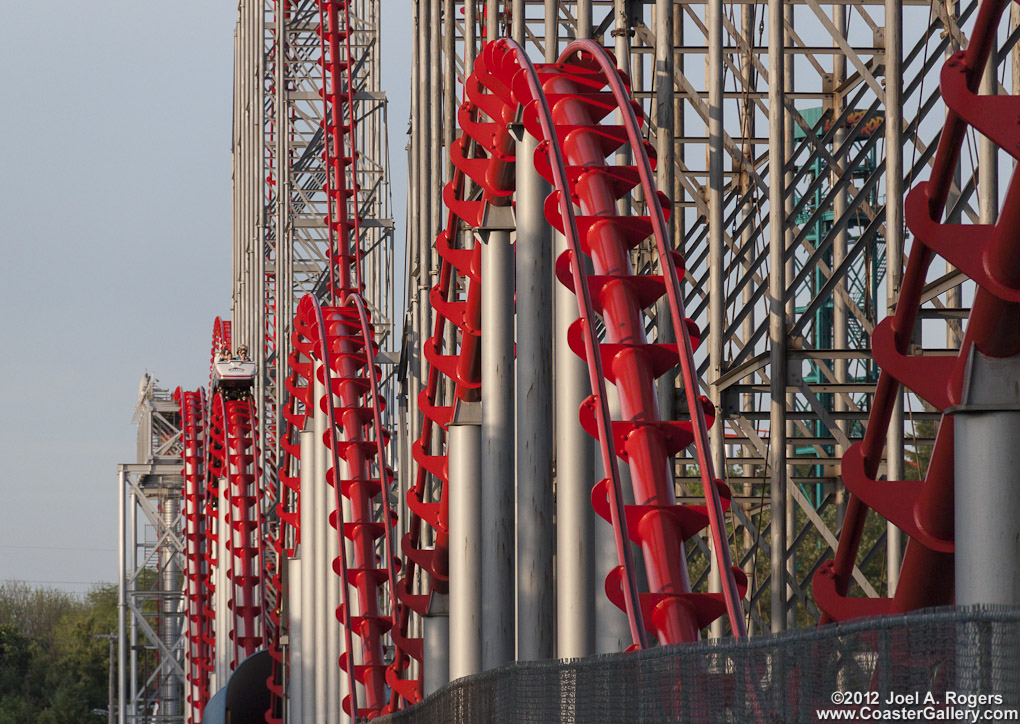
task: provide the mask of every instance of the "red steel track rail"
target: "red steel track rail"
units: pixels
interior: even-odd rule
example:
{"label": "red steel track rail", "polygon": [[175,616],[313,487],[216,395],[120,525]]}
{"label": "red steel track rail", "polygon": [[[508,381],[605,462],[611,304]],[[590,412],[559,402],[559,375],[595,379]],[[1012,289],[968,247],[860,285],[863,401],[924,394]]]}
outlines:
{"label": "red steel track rail", "polygon": [[243,400],[224,400],[225,431],[224,446],[226,450],[229,511],[227,519],[229,528],[228,549],[232,556],[227,576],[231,583],[232,597],[234,657],[233,668],[264,645],[261,622],[262,616],[261,516],[259,506],[256,435],[257,427],[253,403],[250,398]]}
{"label": "red steel track rail", "polygon": [[[443,192],[449,212],[446,227],[435,242],[441,261],[439,280],[429,295],[436,317],[433,333],[423,347],[429,375],[418,402],[424,417],[421,435],[411,448],[419,469],[406,499],[413,516],[401,547],[406,557],[397,592],[400,603],[393,638],[397,653],[388,680],[395,693],[412,703],[421,698],[421,680],[404,680],[410,658],[422,660],[422,642],[405,637],[410,611],[424,616],[428,596],[411,594],[416,566],[430,574],[433,588],[443,591],[446,575],[448,463],[442,434],[453,414],[453,406],[439,403],[442,378],[450,380],[454,399],[478,400],[480,385],[480,268],[478,247],[456,248],[461,229],[480,227],[485,204],[507,205],[514,190],[515,143],[508,126],[519,121],[540,143],[535,160],[538,171],[555,187],[546,204],[546,218],[567,237],[569,249],[556,263],[559,279],[578,294],[580,320],[570,329],[571,348],[587,361],[593,393],[579,412],[585,429],[599,440],[607,479],[595,486],[592,499],[597,511],[612,522],[621,564],[607,577],[607,593],[628,614],[635,646],[646,646],[645,620],[662,643],[696,640],[700,629],[726,612],[736,636],[744,633],[741,603],[747,580],[730,562],[723,518],[730,496],[726,485],[713,476],[707,430],[715,414],[707,400],[698,396],[693,355],[698,329],[684,317],[677,272],[683,261],[668,248],[662,195],[654,190],[650,149],[640,136],[641,110],[629,97],[629,85],[608,53],[595,43],[574,42],[556,64],[531,64],[520,47],[508,39],[486,44],[466,82],[466,98],[457,116],[464,133],[450,149],[456,173]],[[681,544],[707,525],[711,528],[724,584],[724,594],[691,593]],[[671,456],[694,442],[707,500],[704,506],[675,505]],[[680,365],[692,419],[662,422],[657,412],[653,380]],[[642,311],[666,294],[679,344],[648,344],[644,332]],[[629,250],[653,235],[664,275],[636,274],[630,265]],[[650,203],[648,216],[618,216],[617,201],[639,186]],[[653,591],[638,592],[627,539],[641,545]],[[616,457],[629,463],[638,505],[624,505]],[[606,381],[617,384],[624,420],[610,419]],[[607,158],[625,144],[632,150],[637,166],[612,166]],[[421,549],[422,521],[435,529],[435,549]],[[459,336],[459,352],[441,349],[449,327]],[[437,478],[443,491],[438,500],[427,500],[428,476]],[[602,317],[608,336],[601,342],[593,330],[597,311]],[[615,111],[623,113],[623,126],[599,123]],[[586,274],[581,255],[591,257],[596,274]],[[469,180],[481,188],[481,199],[471,196]]]}
{"label": "red steel track rail", "polygon": [[[941,411],[961,401],[964,369],[972,347],[989,357],[1009,357],[1020,353],[1020,185],[1020,176],[1014,173],[996,225],[940,224],[968,128],[982,133],[1015,158],[1020,158],[1020,99],[1016,96],[977,96],[977,88],[996,38],[997,26],[1010,0],[985,0],[980,7],[968,48],[951,56],[941,73],[941,89],[948,111],[929,180],[910,190],[905,203],[905,219],[914,236],[895,313],[877,326],[872,339],[873,355],[882,368],[864,439],[847,450],[842,461],[843,482],[851,493],[835,559],[820,567],[813,580],[814,597],[822,612],[822,623],[948,604],[954,602],[954,518],[953,420],[945,415],[942,420],[924,481],[880,481],[876,479],[891,415],[900,390],[905,387]],[[966,273],[978,286],[959,357],[924,357],[907,353],[920,309],[926,274],[936,254]],[[865,599],[846,596],[868,510],[875,511],[909,535],[898,586],[892,599]]]}
{"label": "red steel track rail", "polygon": [[199,724],[210,695],[210,675],[213,669],[212,646],[211,585],[207,558],[206,475],[206,400],[204,390],[187,392],[178,387],[173,396],[180,406],[183,441],[184,514],[186,619],[188,648],[186,675],[188,686],[187,701],[192,707],[193,716],[189,720],[189,724]]}
{"label": "red steel track rail", "polygon": [[[374,359],[377,349],[368,313],[359,295],[349,292],[343,307],[323,307],[311,294],[302,298],[295,317],[290,364],[291,375],[286,384],[291,399],[285,410],[287,430],[279,476],[286,494],[279,511],[284,526],[293,530],[293,540],[300,540],[301,489],[295,461],[301,461],[298,437],[315,405],[327,416],[327,432],[323,441],[330,451],[326,480],[334,492],[334,505],[328,520],[337,533],[341,551],[349,551],[350,565],[346,554],[333,561],[333,569],[341,578],[342,604],[336,615],[344,627],[345,651],[338,663],[347,675],[350,694],[343,702],[344,711],[370,717],[380,714],[385,705],[385,665],[383,661],[383,637],[392,627],[392,617],[384,611],[382,593],[392,600],[396,576],[396,561],[390,549],[395,515],[386,502],[393,480],[393,471],[385,465],[389,436],[382,426],[383,401],[378,392],[381,373]],[[316,401],[312,393],[313,375],[317,375],[328,392]],[[354,650],[354,635],[360,639],[360,663],[355,663],[348,654]],[[365,703],[358,705],[356,682],[364,685]],[[343,519],[343,498],[350,502],[351,520]],[[349,477],[339,479],[339,470],[346,470]]]}

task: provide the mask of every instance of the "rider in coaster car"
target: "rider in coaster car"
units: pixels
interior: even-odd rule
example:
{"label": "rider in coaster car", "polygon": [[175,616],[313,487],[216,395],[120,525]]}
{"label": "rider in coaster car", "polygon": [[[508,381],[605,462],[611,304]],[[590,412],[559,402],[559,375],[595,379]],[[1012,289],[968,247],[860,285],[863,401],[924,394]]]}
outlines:
{"label": "rider in coaster car", "polygon": [[224,345],[220,349],[217,355],[216,362],[225,362],[229,361],[230,357],[229,348]]}
{"label": "rider in coaster car", "polygon": [[241,343],[237,348],[235,358],[239,359],[243,361],[250,361],[247,345]]}

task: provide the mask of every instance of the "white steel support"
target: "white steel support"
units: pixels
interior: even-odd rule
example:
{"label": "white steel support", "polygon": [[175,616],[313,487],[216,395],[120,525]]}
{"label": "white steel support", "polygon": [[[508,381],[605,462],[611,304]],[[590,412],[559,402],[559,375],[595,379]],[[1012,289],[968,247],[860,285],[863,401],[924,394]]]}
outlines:
{"label": "white steel support", "polygon": [[118,471],[118,568],[119,572],[118,583],[118,657],[117,674],[118,678],[117,701],[117,724],[126,724],[128,650],[127,629],[127,570],[126,539],[127,534],[126,501],[128,496],[127,487],[127,473],[122,465]]}
{"label": "white steel support", "polygon": [[314,692],[315,670],[315,651],[320,639],[317,632],[314,604],[316,597],[316,589],[321,583],[320,576],[316,575],[314,547],[314,512],[312,491],[313,479],[313,459],[315,444],[315,431],[310,429],[299,432],[301,461],[307,461],[300,467],[300,519],[301,541],[298,547],[300,573],[299,582],[292,579],[291,586],[300,585],[299,600],[291,607],[292,616],[296,616],[299,624],[296,628],[292,619],[291,627],[291,664],[292,676],[297,675],[300,679],[300,710],[305,718],[291,721],[316,721],[316,702]]}
{"label": "white steel support", "polygon": [[[904,195],[903,177],[902,88],[902,3],[898,0],[885,0],[886,79],[886,203],[887,311],[891,315],[899,298],[904,241],[903,199]],[[904,396],[900,389],[889,424],[886,446],[887,480],[903,480]],[[887,595],[891,597],[896,591],[903,552],[902,532],[890,521],[887,525]]]}
{"label": "white steel support", "polygon": [[482,282],[481,321],[484,337],[481,354],[482,404],[482,522],[485,533],[482,550],[483,624],[483,669],[492,669],[514,658],[514,418],[514,258],[509,231],[503,227],[482,232],[486,237],[482,250]]}
{"label": "white steel support", "polygon": [[555,539],[552,461],[552,389],[552,287],[553,283],[552,228],[545,219],[543,206],[551,187],[538,175],[534,162],[537,141],[522,129],[522,136],[517,145],[516,246],[517,311],[516,410],[516,588],[517,660],[538,660],[554,658],[555,653],[553,552]]}
{"label": "white steel support", "polygon": [[[584,657],[595,653],[595,597],[601,595],[595,570],[596,518],[590,504],[590,488],[595,477],[594,467],[595,449],[593,440],[581,427],[578,416],[579,407],[591,392],[586,365],[568,346],[567,337],[568,328],[578,317],[577,302],[573,292],[557,282],[554,286],[554,356],[555,370],[554,407],[556,490],[556,553],[557,657],[562,658]],[[555,255],[567,250],[566,239],[562,234],[554,233]]]}
{"label": "white steel support", "polygon": [[1020,447],[1016,443],[1020,433],[1020,397],[1016,382],[1020,377],[1020,357],[1001,359],[989,358],[972,348],[964,383],[962,406],[949,409],[954,418],[955,513],[954,520],[956,605],[1020,605]]}
{"label": "white steel support", "polygon": [[[708,177],[710,298],[710,363],[709,380],[713,403],[718,410],[722,408],[721,389],[718,382],[722,375],[725,316],[725,304],[724,227],[723,102],[724,80],[723,55],[722,0],[708,0],[708,81],[709,113],[707,133],[708,137]],[[724,426],[721,420],[710,431],[713,470],[725,473]],[[721,592],[721,579],[716,556],[712,556],[709,591]],[[723,619],[714,621],[709,632],[714,639],[723,635]]]}
{"label": "white steel support", "polygon": [[478,403],[461,402],[449,427],[449,522],[450,544],[449,653],[449,681],[482,671],[483,612],[482,607],[482,543],[483,539],[481,473],[481,413]]}

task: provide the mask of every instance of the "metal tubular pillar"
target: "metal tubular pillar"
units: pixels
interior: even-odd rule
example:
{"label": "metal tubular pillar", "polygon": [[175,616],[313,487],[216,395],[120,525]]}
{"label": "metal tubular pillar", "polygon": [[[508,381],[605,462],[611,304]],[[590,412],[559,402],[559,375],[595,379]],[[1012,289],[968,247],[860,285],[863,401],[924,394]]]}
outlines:
{"label": "metal tubular pillar", "polygon": [[481,543],[483,539],[482,519],[479,514],[482,504],[481,477],[481,412],[477,403],[465,403],[461,402],[449,427],[449,484],[450,582],[449,619],[449,679],[453,680],[482,671],[482,570]]}
{"label": "metal tubular pillar", "polygon": [[[722,377],[725,318],[725,266],[723,257],[724,215],[723,117],[724,97],[723,36],[722,0],[708,0],[708,102],[709,108],[708,129],[708,201],[709,215],[710,321],[709,378],[713,405],[722,410],[721,390],[717,381]],[[721,475],[725,475],[724,425],[721,420],[710,429],[713,467]],[[716,557],[711,557],[710,592],[721,592],[721,580]],[[710,632],[714,639],[723,635],[723,619],[713,621]],[[662,24],[657,10],[657,26]]]}
{"label": "metal tubular pillar", "polygon": [[[561,658],[583,657],[595,653],[595,599],[599,595],[593,557],[596,520],[590,501],[590,487],[595,479],[594,468],[595,448],[593,439],[581,428],[577,410],[590,393],[586,364],[570,350],[567,340],[568,327],[578,318],[578,306],[573,293],[558,282],[554,288],[554,349],[555,375],[554,406],[556,490],[556,544],[557,656]],[[564,236],[555,233],[555,254],[561,253],[568,247]]]}
{"label": "metal tubular pillar", "polygon": [[485,38],[485,43],[491,42],[497,38],[499,34],[499,0],[486,0],[486,13],[484,18],[486,35]]}
{"label": "metal tubular pillar", "polygon": [[[903,185],[902,118],[902,3],[898,0],[885,0],[886,84],[886,199],[887,313],[891,315],[899,298],[902,273],[902,260],[904,239],[903,206],[904,190]],[[904,480],[903,449],[903,393],[901,388],[890,420],[886,445],[888,480]],[[903,552],[902,532],[890,521],[887,525],[887,595],[892,597],[896,591]]]}
{"label": "metal tubular pillar", "polygon": [[[979,221],[983,224],[994,224],[998,215],[998,203],[999,199],[998,180],[997,145],[982,134],[978,134],[978,175]],[[980,95],[997,95],[998,83],[996,72],[998,65],[998,50],[996,42],[990,52],[985,72],[978,91]]]}
{"label": "metal tubular pillar", "polygon": [[576,20],[577,24],[576,35],[577,38],[592,38],[593,33],[592,16],[592,0],[577,0],[576,5]]}
{"label": "metal tubular pillar", "polygon": [[[300,494],[302,502],[300,506],[301,543],[299,548],[301,572],[300,583],[300,606],[295,606],[300,625],[299,630],[291,630],[292,649],[291,658],[291,671],[300,677],[301,710],[306,719],[293,721],[317,721],[315,690],[315,653],[319,639],[315,615],[316,588],[323,583],[315,565],[317,560],[314,548],[315,522],[314,496],[311,489],[314,484],[313,461],[315,446],[315,431],[310,429],[299,432],[301,460],[306,462],[301,466]],[[292,586],[298,584],[292,581]]]}
{"label": "metal tubular pillar", "polygon": [[333,627],[329,622],[334,619],[334,613],[328,610],[329,588],[335,580],[328,557],[328,539],[330,527],[327,520],[328,500],[325,473],[327,465],[324,437],[327,431],[326,413],[322,411],[319,403],[326,388],[317,376],[321,362],[315,362],[313,369],[313,399],[312,430],[313,439],[308,484],[309,495],[305,498],[305,502],[311,502],[311,527],[309,541],[312,551],[312,564],[310,573],[319,579],[314,592],[314,607],[313,614],[315,622],[314,669],[315,721],[327,722],[330,708],[339,706],[339,701],[329,701],[328,694],[330,668],[337,662],[329,662],[327,637],[333,635]]}
{"label": "metal tubular pillar", "polygon": [[464,45],[465,75],[469,75],[473,70],[476,54],[477,39],[476,36],[476,26],[477,22],[474,2],[468,2],[464,4]]}
{"label": "metal tubular pillar", "polygon": [[126,724],[127,696],[127,679],[126,675],[128,650],[127,631],[127,596],[126,585],[127,557],[126,553],[127,521],[126,513],[128,490],[125,470],[121,468],[118,472],[118,560],[119,574],[117,619],[118,633],[117,694],[118,698],[117,719],[118,724]]}
{"label": "metal tubular pillar", "polygon": [[[675,174],[675,145],[673,137],[674,117],[674,65],[673,0],[655,0],[655,89],[656,153],[659,160],[656,167],[656,186],[669,192],[674,188]],[[657,394],[660,419],[674,419],[675,396],[674,375],[668,374],[658,381]],[[668,299],[664,297],[656,303],[657,332],[657,342],[664,344],[675,342],[675,333],[668,321],[670,313]],[[709,10],[710,16],[714,2],[721,4],[721,0],[710,0]],[[721,65],[720,61],[718,84],[722,83]],[[721,13],[718,19],[721,38]],[[719,109],[719,122],[721,125],[721,103]],[[671,246],[676,241],[670,238]],[[721,58],[721,40],[719,50]],[[709,43],[711,55],[711,38]]]}
{"label": "metal tubular pillar", "polygon": [[289,589],[289,598],[287,602],[290,612],[290,620],[288,624],[289,645],[289,665],[286,670],[287,674],[285,693],[287,701],[288,722],[304,722],[304,684],[307,665],[305,657],[307,650],[305,643],[306,632],[304,626],[305,619],[303,615],[304,599],[304,578],[302,574],[302,564],[300,556],[286,560]]}
{"label": "metal tubular pillar", "polygon": [[786,524],[787,484],[785,433],[787,420],[786,409],[786,319],[785,314],[786,278],[785,260],[786,220],[783,200],[786,194],[786,180],[783,171],[786,159],[784,70],[785,62],[785,35],[782,0],[768,0],[769,67],[768,104],[769,120],[769,195],[771,201],[769,212],[770,239],[768,288],[771,392],[769,465],[771,521],[770,525],[771,565],[771,626],[774,633],[786,629],[786,555],[787,545]]}
{"label": "metal tubular pillar", "polygon": [[514,659],[514,621],[513,612],[514,590],[514,441],[514,260],[509,231],[501,228],[487,231],[482,251],[482,277],[481,326],[484,337],[481,358],[482,400],[482,521],[484,534],[482,559],[483,619],[483,669],[491,669]]}
{"label": "metal tubular pillar", "polygon": [[428,612],[423,618],[423,695],[428,696],[449,682],[450,651],[449,595],[432,592],[430,599]]}
{"label": "metal tubular pillar", "polygon": [[1020,357],[998,359],[985,356],[972,346],[963,393],[963,404],[950,410],[954,418],[955,515],[954,525],[956,605],[1020,605],[1020,448],[1015,444],[1020,437],[1020,396],[1015,383],[1020,376]]}
{"label": "metal tubular pillar", "polygon": [[552,516],[554,508],[552,477],[552,318],[549,312],[552,306],[552,227],[545,221],[543,205],[551,189],[535,170],[534,159],[537,141],[521,129],[522,137],[517,146],[516,247],[517,311],[520,322],[517,327],[516,398],[517,423],[516,446],[516,608],[518,660],[540,660],[554,658],[554,595],[553,560],[555,530]]}
{"label": "metal tubular pillar", "polygon": [[558,0],[545,0],[544,5],[544,27],[545,47],[544,58],[545,62],[555,62],[558,56],[559,51],[558,34]]}
{"label": "metal tubular pillar", "polygon": [[[416,121],[417,161],[418,165],[417,186],[412,192],[417,201],[418,261],[416,277],[412,280],[418,301],[418,335],[416,339],[416,355],[419,360],[420,385],[424,385],[424,343],[431,334],[431,306],[428,298],[431,273],[432,245],[433,241],[431,221],[432,217],[431,202],[432,195],[430,185],[435,182],[432,173],[432,161],[429,154],[430,102],[429,96],[431,63],[426,62],[429,51],[429,39],[428,0],[418,0],[418,53],[415,59],[415,65],[418,75]],[[417,406],[417,395],[411,405]]]}

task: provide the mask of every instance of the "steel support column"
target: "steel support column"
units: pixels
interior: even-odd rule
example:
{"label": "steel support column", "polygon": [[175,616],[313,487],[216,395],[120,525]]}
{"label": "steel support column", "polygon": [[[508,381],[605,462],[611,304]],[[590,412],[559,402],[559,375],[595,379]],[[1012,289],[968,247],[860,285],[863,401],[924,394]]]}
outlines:
{"label": "steel support column", "polygon": [[482,232],[487,236],[482,249],[482,283],[481,322],[484,338],[481,357],[482,401],[482,519],[484,535],[482,560],[483,614],[483,670],[492,669],[514,658],[514,419],[514,259],[509,230],[495,229]]}
{"label": "steel support column", "polygon": [[[712,400],[717,409],[723,409],[719,381],[722,375],[725,337],[722,331],[725,327],[725,281],[726,273],[723,256],[724,222],[724,174],[723,141],[724,86],[722,0],[708,0],[708,95],[709,115],[707,127],[708,143],[709,270],[710,282],[709,298],[710,314],[709,380]],[[724,424],[721,420],[710,429],[714,469],[720,474],[725,474]],[[721,592],[721,579],[715,555],[711,559],[710,592]],[[723,634],[723,621],[721,617],[712,623],[710,634],[717,639]],[[663,23],[657,10],[657,42],[659,38],[659,28]]]}
{"label": "steel support column", "polygon": [[449,617],[449,681],[480,672],[482,668],[483,613],[482,608],[482,545],[483,541],[481,471],[481,411],[478,404],[461,402],[449,427],[449,483],[450,581]]}
{"label": "steel support column", "polygon": [[552,297],[553,273],[551,227],[545,219],[543,207],[551,188],[538,174],[533,161],[538,142],[521,128],[522,138],[517,144],[516,245],[517,312],[516,409],[516,583],[517,660],[538,660],[554,658],[554,597],[553,556],[555,536],[552,460],[552,393]]}
{"label": "steel support column", "polygon": [[[899,297],[904,237],[903,208],[904,190],[903,186],[902,43],[902,0],[885,0],[886,80],[886,203],[887,305],[888,313],[892,314]],[[886,442],[887,480],[904,480],[903,457],[903,393],[901,389],[891,418]],[[887,526],[887,595],[893,596],[896,590],[903,553],[902,532],[890,522]]]}
{"label": "steel support column", "polygon": [[768,104],[769,118],[769,223],[770,227],[768,297],[771,392],[769,472],[770,476],[771,538],[771,626],[774,633],[786,629],[786,561],[787,541],[786,528],[787,482],[785,434],[787,421],[786,406],[786,271],[785,267],[786,217],[783,201],[786,195],[786,181],[784,171],[786,157],[784,72],[785,66],[785,35],[782,0],[768,0],[769,65]]}

